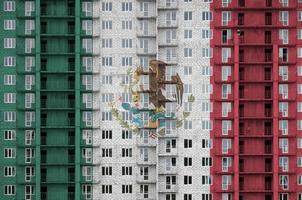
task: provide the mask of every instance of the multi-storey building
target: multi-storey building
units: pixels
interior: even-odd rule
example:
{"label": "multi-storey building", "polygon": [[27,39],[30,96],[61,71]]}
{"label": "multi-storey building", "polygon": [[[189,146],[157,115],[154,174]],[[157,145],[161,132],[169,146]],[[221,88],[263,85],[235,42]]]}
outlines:
{"label": "multi-storey building", "polygon": [[299,133],[302,129],[302,81],[302,42],[302,0],[292,0],[109,0],[3,0],[0,4],[1,15],[0,44],[0,80],[2,84],[0,91],[0,145],[0,200],[53,200],[207,200],[302,200],[302,138]]}

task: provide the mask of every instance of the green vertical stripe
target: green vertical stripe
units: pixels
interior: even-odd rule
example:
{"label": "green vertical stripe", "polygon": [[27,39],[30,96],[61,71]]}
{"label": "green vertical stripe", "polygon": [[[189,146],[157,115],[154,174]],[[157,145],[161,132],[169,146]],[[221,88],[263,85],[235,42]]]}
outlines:
{"label": "green vertical stripe", "polygon": [[35,7],[35,41],[35,72],[35,82],[36,86],[35,97],[35,106],[36,122],[35,126],[36,149],[35,147],[36,153],[36,164],[35,175],[36,181],[35,190],[36,200],[40,200],[40,189],[41,185],[40,180],[40,150],[40,0],[36,0]]}
{"label": "green vertical stripe", "polygon": [[75,110],[76,123],[75,130],[75,198],[76,200],[80,200],[81,194],[80,179],[81,181],[81,171],[80,167],[81,157],[80,140],[81,136],[80,130],[81,131],[80,127],[81,123],[81,114],[80,110],[81,100],[80,94],[81,80],[80,71],[81,61],[80,57],[81,47],[81,40],[80,36],[81,30],[81,22],[80,18],[81,12],[81,0],[76,0],[75,9],[75,63],[75,97],[76,101]]}

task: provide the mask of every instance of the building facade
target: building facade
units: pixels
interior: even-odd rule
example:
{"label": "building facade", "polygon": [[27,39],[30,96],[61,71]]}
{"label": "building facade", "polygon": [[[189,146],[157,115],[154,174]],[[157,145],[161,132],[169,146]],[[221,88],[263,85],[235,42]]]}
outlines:
{"label": "building facade", "polygon": [[301,61],[302,55],[302,0],[292,0],[114,0],[4,0],[0,3],[1,17],[0,42],[1,47],[0,56],[0,129],[1,133],[0,142],[0,200],[118,200],[302,200],[302,118],[302,65]]}

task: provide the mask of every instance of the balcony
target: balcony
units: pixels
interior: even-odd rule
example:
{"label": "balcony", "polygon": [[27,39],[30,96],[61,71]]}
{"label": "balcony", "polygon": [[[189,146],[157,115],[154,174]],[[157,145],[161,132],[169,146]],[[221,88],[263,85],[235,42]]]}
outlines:
{"label": "balcony", "polygon": [[175,182],[175,184],[167,184],[164,182],[159,182],[158,185],[158,191],[161,193],[168,193],[172,192],[174,193],[178,192],[178,186]]}
{"label": "balcony", "polygon": [[159,20],[158,24],[158,28],[177,28],[178,26],[178,21],[176,20]]}
{"label": "balcony", "polygon": [[159,148],[158,153],[159,156],[170,156],[177,155],[177,148]]}
{"label": "balcony", "polygon": [[136,180],[138,183],[145,184],[156,183],[156,179],[155,170],[154,173],[149,173],[149,175],[148,176],[144,176],[139,174],[136,175]]}
{"label": "balcony", "polygon": [[136,142],[137,146],[150,147],[156,147],[156,139],[150,138],[151,137],[145,138],[137,137]]}
{"label": "balcony", "polygon": [[152,10],[150,9],[146,11],[137,11],[136,17],[139,19],[155,18],[156,18],[155,10],[155,6],[154,5]]}
{"label": "balcony", "polygon": [[173,10],[178,9],[178,1],[174,1],[169,0],[165,1],[159,1],[158,4],[158,10]]}

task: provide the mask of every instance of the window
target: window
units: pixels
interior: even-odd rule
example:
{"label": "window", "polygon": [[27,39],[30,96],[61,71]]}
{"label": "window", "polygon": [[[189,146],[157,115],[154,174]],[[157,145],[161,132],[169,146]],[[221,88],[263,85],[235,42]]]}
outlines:
{"label": "window", "polygon": [[279,178],[279,183],[281,186],[283,190],[287,190],[289,185],[289,179],[288,175],[280,175]]}
{"label": "window", "polygon": [[284,99],[288,99],[288,84],[279,84],[279,94],[283,96],[281,97]]}
{"label": "window", "polygon": [[32,130],[25,130],[25,140],[24,144],[27,145],[31,145],[35,137],[35,132]]}
{"label": "window", "polygon": [[288,143],[288,139],[286,138],[281,138],[283,139],[279,139],[279,148],[280,148],[282,153],[288,153],[288,147],[289,149]]}
{"label": "window", "polygon": [[14,130],[5,130],[4,133],[4,140],[15,140],[16,138],[16,131]]}
{"label": "window", "polygon": [[26,148],[25,151],[25,163],[31,163],[33,158],[35,157],[35,152],[33,148]]}
{"label": "window", "polygon": [[15,1],[4,1],[3,4],[3,10],[7,12],[10,12],[15,11]]}
{"label": "window", "polygon": [[287,193],[280,193],[279,196],[279,200],[289,200],[288,195]]}
{"label": "window", "polygon": [[122,191],[123,195],[125,193],[132,193],[132,185],[122,185]]}
{"label": "window", "polygon": [[92,39],[89,39],[85,38],[87,39],[82,39],[82,48],[83,48],[85,53],[92,53],[93,50]]}
{"label": "window", "polygon": [[222,48],[222,62],[225,62],[223,63],[228,62],[228,60],[231,56],[231,48]]}
{"label": "window", "polygon": [[289,161],[288,157],[279,157],[279,166],[282,170],[282,172],[288,172],[289,166]]}
{"label": "window", "polygon": [[282,44],[288,44],[288,38],[289,34],[287,29],[282,29],[280,30],[279,31],[279,39],[282,40]]}
{"label": "window", "polygon": [[33,93],[25,93],[25,108],[32,108],[34,103],[35,103],[35,94]]}
{"label": "window", "polygon": [[122,11],[132,11],[132,2],[122,2]]}
{"label": "window", "polygon": [[229,94],[233,93],[232,92],[231,84],[222,84],[222,89],[221,87],[222,91],[221,98],[223,99],[227,99]]}
{"label": "window", "polygon": [[122,39],[122,48],[132,48],[132,39]]}
{"label": "window", "polygon": [[5,111],[4,114],[4,121],[7,122],[12,122],[16,121],[16,112],[12,111]]}
{"label": "window", "polygon": [[212,120],[201,120],[201,130],[208,130],[206,131],[212,130]]}
{"label": "window", "polygon": [[232,165],[232,157],[223,157],[222,160],[222,171],[224,172],[228,172],[229,167],[233,166]]}
{"label": "window", "polygon": [[29,111],[25,112],[25,127],[31,127],[35,121],[35,112],[27,112]]}
{"label": "window", "polygon": [[103,20],[102,23],[102,29],[105,30],[111,30],[112,28],[112,21],[110,20]]}
{"label": "window", "polygon": [[302,66],[297,66],[297,76],[302,76]]}
{"label": "window", "polygon": [[300,40],[302,39],[302,29],[297,29],[297,39]]}
{"label": "window", "polygon": [[82,23],[82,30],[85,31],[86,36],[87,35],[92,35],[93,30],[92,27],[93,23],[92,25],[92,20],[83,20]]}
{"label": "window", "polygon": [[192,39],[192,30],[184,30],[184,39]]}
{"label": "window", "polygon": [[205,148],[209,149],[212,148],[212,140],[210,139],[202,139],[201,147],[204,149]]}
{"label": "window", "polygon": [[192,184],[192,176],[184,176],[184,185],[191,184]]}
{"label": "window", "polygon": [[229,175],[222,175],[222,190],[228,190],[228,188],[231,184],[232,180],[232,177]]}
{"label": "window", "polygon": [[192,11],[185,11],[184,14],[184,20],[187,21],[192,20]]}
{"label": "window", "polygon": [[32,16],[32,12],[36,11],[35,10],[35,2],[33,1],[25,1],[25,10],[24,8],[25,14],[23,15],[28,16]]}
{"label": "window", "polygon": [[231,112],[232,108],[232,103],[230,102],[222,102],[222,117],[228,117],[228,113]]}
{"label": "window", "polygon": [[302,112],[302,102],[297,102],[297,112]]}
{"label": "window", "polygon": [[226,154],[227,152],[228,154],[228,150],[231,149],[232,145],[231,143],[232,143],[231,139],[222,139],[222,153]]}
{"label": "window", "polygon": [[82,85],[85,86],[85,90],[92,90],[93,83],[92,85],[93,78],[92,75],[83,75],[82,78]]}
{"label": "window", "polygon": [[184,57],[192,57],[192,48],[184,48]]}
{"label": "window", "polygon": [[202,160],[202,162],[201,166],[208,167],[212,166],[212,158],[210,157],[202,157],[201,162]]}
{"label": "window", "polygon": [[302,48],[300,47],[298,47],[297,50],[297,56],[298,58],[302,58]]}
{"label": "window", "polygon": [[192,67],[190,66],[184,66],[184,75],[192,75]]}
{"label": "window", "polygon": [[93,170],[92,166],[83,166],[82,168],[82,172],[83,176],[85,179],[85,181],[92,181],[93,171]]}
{"label": "window", "polygon": [[28,72],[32,71],[35,65],[35,57],[31,56],[26,56],[25,59],[25,71]]}
{"label": "window", "polygon": [[184,194],[184,200],[192,200],[192,194]]}
{"label": "window", "polygon": [[203,175],[201,178],[202,181],[201,182],[202,185],[211,185],[212,183],[212,177],[211,176],[207,176]]}
{"label": "window", "polygon": [[82,12],[84,12],[84,16],[89,17],[93,16],[92,15],[93,8],[91,7],[93,6],[92,3],[93,2],[82,2]]}
{"label": "window", "polygon": [[102,48],[112,48],[112,39],[111,38],[109,39],[102,39]]}
{"label": "window", "polygon": [[15,195],[16,191],[16,186],[14,185],[5,185],[4,188],[4,195]]}
{"label": "window", "polygon": [[132,167],[130,166],[122,166],[122,175],[128,175],[128,176],[132,175]]}
{"label": "window", "polygon": [[102,193],[105,194],[111,194],[112,192],[112,185],[102,185]]}
{"label": "window", "polygon": [[108,103],[113,101],[113,94],[111,93],[103,93],[101,98],[103,103]]}
{"label": "window", "polygon": [[15,158],[16,156],[16,149],[14,148],[4,148],[4,158]]}
{"label": "window", "polygon": [[201,38],[204,39],[211,39],[213,34],[212,35],[212,30],[208,29],[202,29],[201,32]]}
{"label": "window", "polygon": [[83,112],[83,119],[82,119],[85,124],[85,126],[89,126],[88,127],[92,126],[93,118],[93,113],[91,112],[85,111],[87,112]]}
{"label": "window", "polygon": [[15,20],[4,20],[4,30],[15,30],[16,26],[16,24]]}
{"label": "window", "polygon": [[16,175],[16,171],[15,167],[11,166],[8,166],[4,167],[4,177],[14,177]]}
{"label": "window", "polygon": [[112,130],[102,130],[102,139],[112,139]]}
{"label": "window", "polygon": [[297,84],[297,94],[302,94],[302,84]]}
{"label": "window", "polygon": [[212,12],[208,11],[203,11],[202,14],[202,20],[205,21],[212,20]]}
{"label": "window", "polygon": [[112,149],[110,148],[102,148],[102,157],[112,157]]}
{"label": "window", "polygon": [[111,11],[112,11],[112,2],[102,2],[102,11],[108,11],[106,12]]}
{"label": "window", "polygon": [[6,56],[4,58],[4,66],[9,67],[17,66],[16,65],[16,57]]}
{"label": "window", "polygon": [[31,38],[26,38],[25,41],[25,53],[33,53],[33,49],[35,48],[35,39]]}
{"label": "window", "polygon": [[[92,185],[90,185],[84,184],[86,185],[82,185],[82,190],[83,198],[86,199],[92,199],[92,192],[93,188]],[[112,191],[112,185],[111,187],[111,193]]]}
{"label": "window", "polygon": [[297,21],[298,19],[298,21],[302,21],[302,11],[297,11],[298,17]]}
{"label": "window", "polygon": [[4,93],[4,103],[8,103],[6,104],[11,103],[9,104],[13,103],[16,103],[16,93]]}
{"label": "window", "polygon": [[[230,0],[222,0],[222,7],[228,7],[228,4],[232,1]],[[223,200],[224,200],[224,199],[223,198]]]}
{"label": "window", "polygon": [[122,23],[122,29],[125,30],[132,30],[132,21],[130,20],[123,20]]}
{"label": "window", "polygon": [[279,14],[279,19],[283,26],[288,26],[289,23],[288,20],[289,22],[288,18],[289,20],[288,15],[289,17],[288,11],[280,11]]}
{"label": "window", "polygon": [[302,167],[302,157],[297,157],[297,167]]}
{"label": "window", "polygon": [[192,148],[192,140],[190,139],[184,139],[184,148]]}
{"label": "window", "polygon": [[82,138],[85,142],[86,145],[91,145],[92,143],[92,138],[93,138],[92,134],[92,130],[83,130],[82,133]]}
{"label": "window", "polygon": [[85,108],[92,108],[93,106],[93,101],[92,103],[93,97],[94,96],[90,93],[83,93],[82,99],[83,97],[82,101],[85,106]]}
{"label": "window", "polygon": [[192,158],[190,157],[184,157],[184,166],[192,166]]}
{"label": "window", "polygon": [[221,80],[223,81],[227,81],[228,79],[228,77],[230,77],[232,72],[231,71],[231,66],[222,66],[221,69]]}
{"label": "window", "polygon": [[[286,120],[279,120],[279,130],[283,131],[282,132],[282,135],[287,135],[288,133],[288,121]],[[298,126],[299,128],[299,125]]]}
{"label": "window", "polygon": [[298,175],[297,178],[297,183],[298,185],[302,185],[302,175]]}
{"label": "window", "polygon": [[16,38],[4,38],[4,48],[15,48],[16,46]]}
{"label": "window", "polygon": [[298,149],[302,149],[302,138],[297,138],[297,147]]}
{"label": "window", "polygon": [[15,85],[16,83],[16,75],[4,75],[4,85]]}
{"label": "window", "polygon": [[112,175],[112,167],[111,166],[109,167],[102,166],[102,175],[105,176],[107,175],[108,176]]}
{"label": "window", "polygon": [[222,14],[222,26],[227,26],[228,24],[231,20],[231,12],[229,11],[223,11]]}
{"label": "window", "polygon": [[302,193],[298,193],[298,199],[296,200],[302,200]]}
{"label": "window", "polygon": [[122,157],[132,157],[132,148],[122,148]]}
{"label": "window", "polygon": [[132,139],[132,131],[126,130],[122,130],[122,139]]}
{"label": "window", "polygon": [[192,112],[192,102],[184,102],[184,112]]}
{"label": "window", "polygon": [[106,67],[111,66],[112,66],[112,57],[102,57],[102,66],[108,66]]}
{"label": "window", "polygon": [[31,181],[33,176],[34,176],[34,168],[32,167],[25,167],[25,181]]}
{"label": "window", "polygon": [[107,84],[111,85],[112,83],[112,76],[110,75],[103,75],[102,78],[102,84],[107,85]]}
{"label": "window", "polygon": [[212,76],[212,67],[210,66],[202,66],[201,69],[201,75],[204,76]]}
{"label": "window", "polygon": [[[202,197],[201,200],[212,200],[212,194],[208,194],[202,193],[201,196]],[[224,199],[223,198],[223,200],[224,200]]]}
{"label": "window", "polygon": [[205,58],[211,58],[212,56],[212,48],[202,48],[202,57]]}

